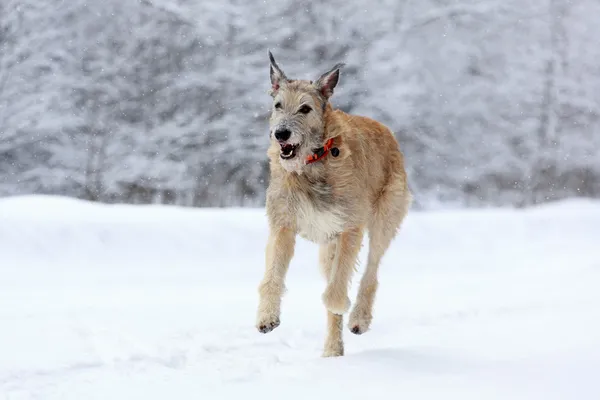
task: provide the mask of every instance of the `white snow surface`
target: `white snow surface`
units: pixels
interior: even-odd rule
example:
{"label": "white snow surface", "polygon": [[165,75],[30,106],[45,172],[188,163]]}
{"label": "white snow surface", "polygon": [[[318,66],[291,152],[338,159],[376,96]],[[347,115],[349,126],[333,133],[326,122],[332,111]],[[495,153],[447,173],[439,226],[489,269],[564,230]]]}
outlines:
{"label": "white snow surface", "polygon": [[[346,357],[321,359],[326,316],[320,297],[325,285],[318,272],[317,246],[299,238],[290,268],[280,327],[265,336],[254,328],[258,284],[263,274],[267,225],[263,209],[191,209],[163,206],[99,205],[66,198],[37,196],[0,199],[0,399],[235,399],[241,398],[324,399],[600,399],[600,201],[572,200],[524,210],[500,209],[411,212],[382,262],[380,284],[371,331],[356,337],[345,328]],[[367,251],[365,240],[351,294],[355,295]]]}

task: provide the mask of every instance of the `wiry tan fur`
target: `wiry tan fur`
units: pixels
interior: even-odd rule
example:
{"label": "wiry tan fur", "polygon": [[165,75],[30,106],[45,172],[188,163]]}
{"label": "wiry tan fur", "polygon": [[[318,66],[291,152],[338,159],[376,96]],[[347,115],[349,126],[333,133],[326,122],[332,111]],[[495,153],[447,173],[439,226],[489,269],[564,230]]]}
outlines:
{"label": "wiry tan fur", "polygon": [[[349,328],[353,333],[361,334],[367,331],[372,321],[373,305],[378,285],[378,268],[382,257],[388,248],[411,204],[411,196],[408,188],[403,156],[391,131],[379,122],[333,109],[328,100],[339,77],[339,65],[315,81],[289,80],[271,57],[272,96],[280,108],[274,109],[271,118],[271,145],[268,151],[271,174],[266,203],[270,232],[266,250],[266,265],[264,277],[259,287],[260,298],[257,319],[257,328],[266,334],[280,324],[280,309],[287,269],[294,252],[295,238],[299,235],[320,245],[320,266],[327,283],[322,299],[328,314],[328,330],[323,356],[339,356],[345,354],[342,334],[343,316],[350,308],[348,289],[356,264],[364,233],[369,232],[369,251],[366,269],[361,281],[357,298],[349,319]],[[281,148],[273,133],[282,126],[289,128],[292,132],[289,142],[298,143],[298,154],[293,160],[285,160],[280,157]],[[306,156],[325,143],[329,138],[333,138],[335,147],[339,148],[339,157],[328,155],[316,163],[304,165]],[[305,115],[295,111],[303,104],[308,104],[313,110]]]}

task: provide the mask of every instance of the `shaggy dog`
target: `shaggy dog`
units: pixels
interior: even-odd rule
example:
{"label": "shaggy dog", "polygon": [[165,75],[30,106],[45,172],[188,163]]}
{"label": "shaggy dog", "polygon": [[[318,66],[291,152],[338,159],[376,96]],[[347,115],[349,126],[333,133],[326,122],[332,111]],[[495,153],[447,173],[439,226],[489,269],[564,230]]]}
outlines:
{"label": "shaggy dog", "polygon": [[266,265],[264,277],[259,287],[260,295],[256,328],[263,333],[270,332],[280,324],[281,299],[285,289],[285,278],[294,250],[297,235],[320,245],[320,266],[327,283],[322,299],[327,311],[328,327],[323,356],[340,356],[345,353],[342,335],[343,316],[351,307],[348,291],[365,231],[369,238],[369,251],[366,269],[362,277],[357,298],[349,319],[349,328],[354,335],[367,332],[372,320],[373,305],[378,285],[378,270],[381,259],[395,236],[411,204],[411,195],[408,188],[403,155],[393,134],[387,127],[372,119],[348,114],[333,108],[329,101],[339,80],[341,64],[337,65],[314,81],[289,79],[277,64],[269,51],[272,106],[270,121],[270,182],[267,190],[266,205],[270,231],[266,251]]}

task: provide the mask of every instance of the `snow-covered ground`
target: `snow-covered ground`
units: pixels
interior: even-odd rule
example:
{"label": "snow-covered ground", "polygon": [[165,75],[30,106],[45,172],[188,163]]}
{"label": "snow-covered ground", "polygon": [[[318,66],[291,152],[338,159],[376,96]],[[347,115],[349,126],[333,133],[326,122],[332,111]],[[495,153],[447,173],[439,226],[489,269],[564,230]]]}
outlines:
{"label": "snow-covered ground", "polygon": [[235,398],[328,399],[599,399],[600,391],[600,202],[576,200],[525,210],[496,210],[412,212],[384,260],[372,331],[356,337],[345,328],[346,356],[334,359],[320,359],[325,332],[325,312],[320,299],[324,285],[318,273],[316,245],[299,240],[287,282],[289,291],[284,299],[281,326],[267,336],[257,333],[254,324],[258,282],[262,276],[266,230],[264,211],[243,209],[194,210],[171,207],[96,205],[70,199],[35,196],[0,200],[0,399],[231,399]]}

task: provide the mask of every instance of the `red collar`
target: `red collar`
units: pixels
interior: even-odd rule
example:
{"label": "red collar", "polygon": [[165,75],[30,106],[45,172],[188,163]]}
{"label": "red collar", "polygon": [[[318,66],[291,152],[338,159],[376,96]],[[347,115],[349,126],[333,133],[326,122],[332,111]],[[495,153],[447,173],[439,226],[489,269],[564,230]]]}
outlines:
{"label": "red collar", "polygon": [[336,157],[339,153],[339,148],[332,148],[334,139],[330,138],[323,147],[316,149],[314,153],[308,156],[304,164],[310,164],[318,161],[322,159],[331,151],[333,156]]}

